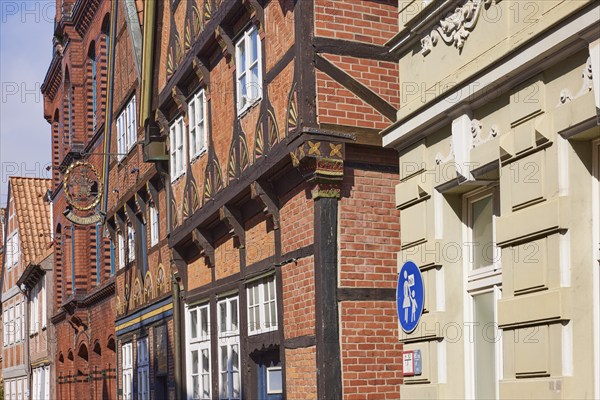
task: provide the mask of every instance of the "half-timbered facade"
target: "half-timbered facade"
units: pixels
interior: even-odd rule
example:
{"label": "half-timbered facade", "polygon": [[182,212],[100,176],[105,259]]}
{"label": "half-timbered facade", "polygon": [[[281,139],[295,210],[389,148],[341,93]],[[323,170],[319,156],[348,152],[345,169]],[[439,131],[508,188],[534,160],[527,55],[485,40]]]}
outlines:
{"label": "half-timbered facade", "polygon": [[[394,207],[394,183],[398,178],[397,153],[382,149],[378,131],[394,121],[399,103],[398,68],[385,43],[397,32],[397,3],[392,1],[192,0],[149,3],[144,14],[144,39],[154,44],[144,48],[142,97],[152,94],[142,105],[146,130],[144,155],[165,173],[166,227],[170,252],[163,256],[167,276],[171,270],[174,278],[173,312],[174,316],[175,388],[180,399],[293,399],[397,396],[401,379],[401,346],[398,342],[395,306],[396,254],[399,250],[399,216]],[[125,340],[118,343],[129,355],[133,351]]]}
{"label": "half-timbered facade", "polygon": [[6,251],[2,266],[2,279],[3,342],[2,347],[4,394],[5,398],[17,398],[26,399],[30,398],[31,389],[29,372],[30,356],[29,348],[30,334],[27,322],[28,306],[27,290],[20,284],[19,279],[28,266],[37,262],[42,256],[47,254],[50,241],[50,208],[45,198],[50,186],[50,179],[11,177],[9,181],[5,223],[3,229],[6,234],[4,247]]}
{"label": "half-timbered facade", "polygon": [[[52,144],[52,183],[51,194],[54,253],[54,302],[50,318],[55,330],[55,396],[60,399],[79,398],[113,399],[116,394],[116,352],[114,332],[114,283],[115,264],[110,251],[110,238],[97,216],[106,211],[101,202],[93,202],[88,208],[76,202],[79,198],[98,197],[102,183],[105,150],[103,144],[108,132],[108,106],[109,46],[112,41],[111,16],[111,1],[57,0],[56,8],[53,57],[41,88],[44,99],[44,116],[51,126]],[[81,209],[90,214],[88,218],[78,218],[77,214]],[[87,171],[87,175],[74,176],[82,171]]]}

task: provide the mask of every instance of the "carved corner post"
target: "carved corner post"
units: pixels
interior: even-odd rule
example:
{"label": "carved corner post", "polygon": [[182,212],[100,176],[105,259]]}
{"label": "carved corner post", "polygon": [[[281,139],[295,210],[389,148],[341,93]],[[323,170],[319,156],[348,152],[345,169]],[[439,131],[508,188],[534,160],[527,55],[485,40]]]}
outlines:
{"label": "carved corner post", "polygon": [[293,163],[312,186],[311,191],[314,202],[314,262],[316,326],[317,388],[318,399],[342,399],[342,386],[338,316],[337,289],[338,268],[337,263],[338,203],[341,193],[344,174],[344,144],[312,140],[305,143],[295,150],[292,156]]}

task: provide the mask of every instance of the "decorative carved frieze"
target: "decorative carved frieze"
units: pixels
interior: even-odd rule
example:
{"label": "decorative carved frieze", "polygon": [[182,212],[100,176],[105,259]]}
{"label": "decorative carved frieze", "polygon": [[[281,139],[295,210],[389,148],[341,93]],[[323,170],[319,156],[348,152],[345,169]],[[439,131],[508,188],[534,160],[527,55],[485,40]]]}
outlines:
{"label": "decorative carved frieze", "polygon": [[488,7],[494,0],[468,0],[461,6],[457,7],[438,23],[426,36],[421,39],[422,55],[425,56],[431,52],[433,47],[437,45],[439,38],[448,45],[452,45],[461,51],[465,41],[467,39],[477,23],[483,7]]}

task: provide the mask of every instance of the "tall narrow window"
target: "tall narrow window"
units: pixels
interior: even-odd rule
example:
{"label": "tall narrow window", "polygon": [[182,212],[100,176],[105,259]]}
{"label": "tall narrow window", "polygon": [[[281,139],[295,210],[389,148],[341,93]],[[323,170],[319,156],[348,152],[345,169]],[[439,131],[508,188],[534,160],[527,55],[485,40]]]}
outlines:
{"label": "tall narrow window", "polygon": [[17,303],[15,308],[15,312],[14,329],[15,342],[20,342],[21,340],[21,309],[21,303]]}
{"label": "tall narrow window", "polygon": [[109,244],[110,252],[110,274],[112,277],[115,273],[115,246],[113,240],[111,239]]}
{"label": "tall narrow window", "polygon": [[185,127],[183,117],[179,117],[170,125],[170,165],[171,179],[175,180],[185,173],[185,158],[186,150]]}
{"label": "tall narrow window", "polygon": [[71,225],[70,232],[71,230],[71,281],[71,286],[72,292],[74,295],[75,291],[75,238],[75,229],[74,225]]}
{"label": "tall narrow window", "polygon": [[150,245],[153,246],[158,244],[159,238],[159,218],[157,208],[154,203],[150,203],[149,211],[150,223]]}
{"label": "tall narrow window", "polygon": [[236,65],[237,87],[237,93],[238,115],[243,112],[262,97],[261,46],[260,40],[256,27],[254,26],[245,31],[236,44]]}
{"label": "tall narrow window", "polygon": [[123,400],[132,400],[133,382],[133,364],[132,343],[127,343],[122,346],[122,390]]}
{"label": "tall narrow window", "polygon": [[250,335],[276,330],[277,328],[276,294],[275,285],[275,275],[256,281],[248,285],[247,290],[248,318],[248,329]]}
{"label": "tall narrow window", "polygon": [[186,327],[187,325],[186,337],[188,345],[187,358],[187,390],[189,399],[198,399],[207,400],[211,398],[210,340],[210,316],[208,303],[203,305],[190,307],[187,311],[186,316]]}
{"label": "tall narrow window", "polygon": [[205,122],[206,118],[205,103],[205,92],[203,88],[193,96],[188,106],[189,128],[189,135],[190,157],[192,159],[197,157],[206,150],[206,135]]}
{"label": "tall narrow window", "polygon": [[96,262],[96,284],[99,285],[101,280],[101,262],[102,256],[101,245],[102,241],[100,225],[98,222],[95,227],[95,240]]}
{"label": "tall narrow window", "polygon": [[44,275],[41,279],[41,303],[42,301],[41,308],[42,308],[41,325],[42,329],[46,328],[47,324],[47,306],[48,300],[47,302],[46,283],[46,275]]}
{"label": "tall narrow window", "polygon": [[496,189],[489,189],[466,194],[463,202],[465,223],[467,231],[467,242],[470,249],[467,262],[467,288],[469,301],[467,305],[467,315],[471,315],[473,326],[473,339],[470,343],[467,356],[471,363],[466,374],[471,382],[470,389],[474,398],[496,398],[498,394],[498,387],[502,372],[498,361],[501,356],[501,332],[497,328],[497,310],[496,305],[501,296],[502,270],[495,244],[495,218],[498,214],[499,207]]}
{"label": "tall narrow window", "polygon": [[123,234],[119,232],[117,236],[118,236],[118,249],[119,265],[119,269],[124,268],[125,266],[125,242]]}
{"label": "tall narrow window", "polygon": [[218,332],[219,342],[218,346],[219,356],[218,362],[219,370],[219,398],[229,400],[240,399],[241,391],[239,340],[238,298],[238,296],[222,299],[217,305],[218,323]]}
{"label": "tall narrow window", "polygon": [[141,230],[140,235],[141,242],[142,260],[141,259],[142,265],[142,271],[145,277],[146,272],[148,268],[147,261],[147,228],[146,221],[142,219],[139,226]]}
{"label": "tall narrow window", "polygon": [[127,262],[131,262],[135,260],[135,231],[131,223],[130,222],[127,226],[127,237],[128,253],[128,257]]}
{"label": "tall narrow window", "polygon": [[7,347],[9,343],[9,312],[6,308],[3,312],[3,347]]}
{"label": "tall narrow window", "polygon": [[137,340],[137,395],[138,400],[146,400],[150,399],[150,390],[149,369],[150,369],[148,337]]}
{"label": "tall narrow window", "polygon": [[116,123],[117,129],[117,143],[118,157],[119,161],[124,159],[128,152],[133,148],[137,141],[136,118],[136,98],[135,94],[126,105],[122,112],[118,115]]}
{"label": "tall narrow window", "polygon": [[92,42],[89,49],[88,56],[90,64],[91,74],[91,97],[92,95],[91,104],[92,131],[91,134],[93,135],[96,129],[97,123],[97,75],[96,55],[95,48],[95,42]]}

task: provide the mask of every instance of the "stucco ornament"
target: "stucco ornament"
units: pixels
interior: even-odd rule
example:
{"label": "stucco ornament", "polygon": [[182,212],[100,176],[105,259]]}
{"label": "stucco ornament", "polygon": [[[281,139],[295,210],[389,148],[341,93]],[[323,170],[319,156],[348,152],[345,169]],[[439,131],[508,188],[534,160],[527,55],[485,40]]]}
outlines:
{"label": "stucco ornament", "polygon": [[479,17],[483,6],[489,6],[494,0],[468,0],[461,7],[456,7],[454,11],[449,13],[446,17],[438,22],[431,32],[421,39],[421,44],[422,48],[421,53],[424,57],[429,54],[440,38],[448,45],[454,45],[457,49],[462,50],[464,43],[477,23]]}
{"label": "stucco ornament", "polygon": [[582,86],[580,90],[574,96],[568,88],[563,88],[560,93],[559,101],[555,107],[559,107],[588,93],[593,90],[593,78],[591,58],[589,56],[583,68],[581,73],[582,81]]}
{"label": "stucco ornament", "polygon": [[486,138],[482,136],[482,122],[476,119],[471,120],[472,145],[473,149],[478,146],[495,138],[501,132],[498,126],[494,124],[491,127]]}

